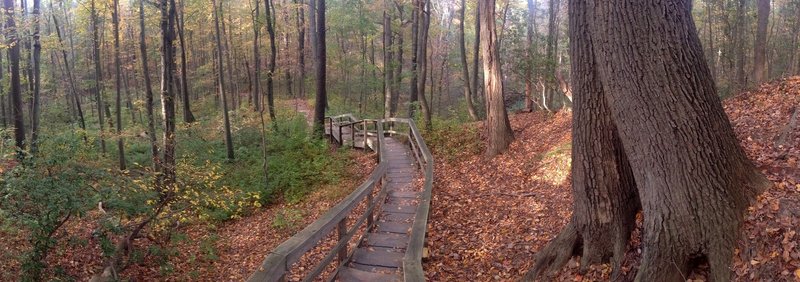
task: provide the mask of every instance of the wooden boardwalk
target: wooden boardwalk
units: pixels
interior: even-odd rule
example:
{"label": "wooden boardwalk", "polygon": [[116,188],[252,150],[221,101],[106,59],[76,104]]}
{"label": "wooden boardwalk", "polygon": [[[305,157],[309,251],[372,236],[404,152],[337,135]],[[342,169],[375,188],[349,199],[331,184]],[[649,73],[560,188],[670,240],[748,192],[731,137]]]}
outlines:
{"label": "wooden boardwalk", "polygon": [[409,147],[390,137],[385,140],[385,151],[388,157],[389,165],[386,181],[387,196],[379,215],[375,228],[366,234],[364,239],[355,251],[346,267],[339,270],[339,281],[402,281],[402,260],[409,241],[409,235],[418,205],[418,199],[421,189],[419,180],[421,176],[416,167]]}

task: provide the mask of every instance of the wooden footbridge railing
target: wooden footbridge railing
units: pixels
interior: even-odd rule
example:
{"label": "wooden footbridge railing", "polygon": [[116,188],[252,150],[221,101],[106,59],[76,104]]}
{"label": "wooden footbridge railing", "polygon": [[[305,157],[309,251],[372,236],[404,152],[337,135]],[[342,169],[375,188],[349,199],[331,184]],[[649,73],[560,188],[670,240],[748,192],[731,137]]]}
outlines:
{"label": "wooden footbridge railing", "polygon": [[[349,114],[326,118],[325,131],[332,141],[341,146],[349,146],[377,152],[379,163],[364,183],[321,217],[271,251],[255,272],[249,277],[248,281],[285,281],[288,273],[302,275],[302,282],[323,279],[328,281],[383,280],[425,281],[421,263],[427,226],[433,179],[433,159],[420,133],[413,120],[400,118],[369,120],[360,120]],[[352,269],[348,267],[357,249],[368,240],[371,230],[376,229],[377,214],[382,214],[385,202],[389,201],[387,187],[396,187],[396,183],[391,183],[390,169],[398,169],[396,164],[390,167],[389,154],[396,154],[396,150],[387,148],[387,138],[394,149],[401,140],[410,147],[410,153],[416,162],[416,171],[421,171],[424,179],[421,189],[414,193],[418,204],[414,211],[410,229],[405,235],[388,237],[408,242],[389,242],[405,247],[398,250],[403,252],[401,262],[397,262],[397,269],[391,273],[370,273]],[[333,247],[328,249],[323,258],[315,260],[312,268],[301,271],[293,266],[308,252],[320,246],[321,242],[328,242],[335,231],[335,241]],[[408,192],[391,191],[393,195]],[[375,269],[394,269],[381,266]],[[361,257],[359,263],[365,263]],[[396,252],[393,257],[400,256]],[[364,205],[365,209],[357,208]],[[387,125],[390,129],[384,130]]]}

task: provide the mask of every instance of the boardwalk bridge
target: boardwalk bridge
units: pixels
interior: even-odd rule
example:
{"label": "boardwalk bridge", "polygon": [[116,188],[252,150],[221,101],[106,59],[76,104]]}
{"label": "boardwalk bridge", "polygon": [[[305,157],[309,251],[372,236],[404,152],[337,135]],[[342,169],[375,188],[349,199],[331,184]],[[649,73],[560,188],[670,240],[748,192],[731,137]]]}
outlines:
{"label": "boardwalk bridge", "polygon": [[[400,118],[369,120],[356,118],[350,114],[326,117],[325,135],[338,145],[377,152],[378,164],[367,179],[350,194],[318,219],[271,251],[255,272],[249,277],[248,281],[286,281],[288,276],[301,277],[301,281],[425,281],[421,263],[430,204],[433,179],[433,159],[413,120]],[[295,266],[301,261],[313,261],[311,269]]]}

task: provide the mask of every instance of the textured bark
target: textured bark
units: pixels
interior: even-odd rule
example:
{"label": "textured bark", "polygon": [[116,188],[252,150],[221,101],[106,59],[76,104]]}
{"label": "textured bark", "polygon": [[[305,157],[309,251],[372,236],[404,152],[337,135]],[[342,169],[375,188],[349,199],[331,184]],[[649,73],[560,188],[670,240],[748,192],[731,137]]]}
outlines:
{"label": "textured bark", "polygon": [[480,104],[479,99],[480,86],[478,82],[479,81],[480,67],[480,62],[481,52],[480,54],[481,46],[481,5],[476,5],[475,18],[475,41],[473,47],[473,54],[474,54],[472,62],[473,66],[474,74],[471,78],[471,85],[473,100],[476,104]]}
{"label": "textured bark", "polygon": [[325,0],[317,0],[316,14],[317,20],[316,33],[317,37],[316,42],[319,45],[315,47],[316,69],[316,93],[314,117],[315,132],[318,138],[322,138],[324,134],[324,130],[323,128],[327,103],[326,80],[326,49],[325,10],[326,4]]}
{"label": "textured bark", "polygon": [[426,128],[430,129],[432,125],[431,122],[431,109],[425,94],[425,88],[428,69],[427,59],[428,33],[430,22],[430,0],[418,0],[419,8],[419,13],[418,18],[422,21],[419,27],[419,34],[417,54],[419,61],[419,65],[420,73],[418,89],[419,100]]}
{"label": "textured bark", "polygon": [[222,42],[220,28],[220,21],[217,9],[223,9],[217,5],[215,0],[211,0],[214,7],[215,37],[217,53],[216,55],[218,70],[217,76],[218,84],[218,93],[222,100],[223,108],[223,114],[227,157],[230,161],[234,159],[234,155],[228,110],[227,95],[225,87],[224,74],[224,70]]}
{"label": "textured bark", "polygon": [[419,76],[419,66],[418,62],[419,58],[419,39],[420,21],[419,14],[420,16],[419,8],[420,10],[419,0],[413,0],[412,3],[413,8],[412,11],[412,20],[411,33],[412,43],[411,50],[412,48],[411,61],[410,98],[409,117],[414,118],[416,109],[415,108],[419,98],[419,88],[418,84]]}
{"label": "textured bark", "polygon": [[746,0],[740,0],[737,2],[736,13],[736,24],[733,44],[735,45],[735,79],[734,84],[737,90],[740,90],[746,87],[747,83],[747,79],[745,71],[745,50],[744,46],[746,45],[745,28],[747,24],[746,19],[746,12],[745,10],[747,6]]}
{"label": "textured bark", "polygon": [[549,12],[547,41],[546,52],[545,83],[545,91],[546,101],[543,101],[549,111],[560,108],[559,101],[555,98],[558,97],[556,78],[555,80],[557,62],[556,57],[558,46],[558,22],[557,24],[558,11],[560,4],[560,0],[549,0],[548,5]]}
{"label": "textured bark", "polygon": [[274,93],[274,82],[273,77],[275,72],[277,51],[276,50],[274,22],[274,17],[272,7],[272,0],[265,0],[265,11],[267,32],[270,40],[270,52],[267,79],[267,102],[269,113],[269,117],[274,122],[276,118],[275,114]]}
{"label": "textured bark", "polygon": [[[476,111],[473,99],[476,95],[474,93],[475,89],[471,87],[471,83],[467,58],[465,42],[465,31],[464,33],[465,26],[466,0],[461,0],[461,6],[459,10],[459,17],[458,25],[459,39],[460,60],[462,67],[463,79],[464,83],[463,90],[468,113],[473,121],[477,121],[479,118]],[[474,70],[476,77],[477,75],[477,69]],[[477,54],[475,54],[476,58]]]}
{"label": "textured bark", "polygon": [[114,0],[113,2],[112,19],[114,31],[113,30],[114,42],[114,54],[115,76],[115,103],[116,123],[117,145],[118,149],[119,167],[120,170],[126,170],[126,164],[124,146],[124,140],[122,136],[122,117],[121,113],[122,109],[121,100],[121,86],[122,82],[121,75],[120,43],[119,28],[119,0]]}
{"label": "textured bark", "polygon": [[572,178],[573,212],[570,222],[555,239],[536,255],[534,268],[526,275],[526,280],[532,280],[538,276],[555,274],[569,259],[573,255],[581,255],[581,271],[585,271],[591,264],[603,262],[610,259],[614,272],[612,280],[618,281],[619,267],[632,230],[635,226],[635,216],[640,207],[632,172],[612,118],[610,110],[606,103],[605,96],[592,48],[594,43],[589,36],[586,5],[584,1],[573,0],[570,4],[570,41],[581,44],[570,44],[570,55],[572,62],[573,83],[575,92],[572,136]]}
{"label": "textured bark", "polygon": [[161,0],[160,3],[161,20],[160,24],[161,28],[161,46],[160,50],[162,62],[161,83],[161,99],[163,119],[163,128],[164,132],[162,149],[163,148],[162,166],[163,182],[164,187],[171,187],[176,184],[176,163],[175,152],[176,140],[175,131],[176,127],[175,100],[176,94],[174,91],[174,73],[176,68],[175,59],[175,23],[176,17],[175,4],[174,0]]}
{"label": "textured bark", "polygon": [[33,0],[33,10],[32,14],[33,20],[33,48],[32,52],[33,76],[33,94],[32,99],[33,99],[31,116],[32,114],[31,139],[31,152],[35,154],[38,150],[38,143],[40,116],[41,73],[41,67],[40,69],[41,59],[40,28],[41,10],[40,0]]}
{"label": "textured bark", "polygon": [[90,0],[90,16],[91,20],[93,49],[94,77],[94,83],[93,88],[97,105],[97,112],[100,137],[101,152],[105,155],[106,149],[104,130],[104,120],[105,116],[102,95],[102,78],[100,51],[100,42],[98,28],[98,17],[95,5],[95,0]]}
{"label": "textured bark", "polygon": [[389,2],[391,0],[384,0],[383,26],[384,56],[384,118],[394,117],[395,113],[391,111],[392,99],[394,97],[392,91],[393,90],[392,83],[394,82],[392,66],[393,61],[392,38],[392,30],[391,28],[392,20],[390,12],[392,8]]}
{"label": "textured bark", "polygon": [[499,52],[497,44],[497,33],[495,29],[495,0],[488,0],[479,2],[479,9],[482,10],[480,19],[481,23],[481,33],[485,36],[480,40],[482,50],[484,79],[484,85],[486,93],[486,97],[485,101],[487,113],[487,119],[485,125],[487,131],[488,141],[486,153],[486,157],[492,157],[506,150],[514,138],[504,103],[503,94],[503,83]]}
{"label": "textured bark", "polygon": [[146,30],[144,12],[144,0],[139,0],[139,23],[140,29],[139,44],[145,91],[145,109],[148,120],[147,129],[148,127],[148,136],[151,147],[151,154],[152,166],[155,172],[161,172],[161,165],[159,149],[155,131],[154,100],[154,96],[151,83],[148,61],[146,42]]}
{"label": "textured bark", "polygon": [[259,38],[260,25],[259,27],[260,11],[260,0],[255,0],[255,4],[253,20],[253,30],[254,34],[253,49],[253,58],[254,72],[253,79],[251,79],[251,99],[253,107],[255,111],[262,112],[260,85],[261,59],[260,53]]}
{"label": "textured bark", "polygon": [[[298,94],[301,99],[305,99],[305,83],[306,79],[305,60],[305,17],[304,12],[303,5],[298,5],[297,12],[298,46],[298,52],[299,74],[300,72]],[[299,0],[293,0],[296,5]]]}
{"label": "textured bark", "polygon": [[[730,281],[731,275],[730,266],[743,215],[750,202],[769,182],[756,171],[741,149],[722,108],[691,17],[690,2],[677,0],[645,1],[629,0],[622,2],[572,0],[570,9],[573,56],[580,58],[579,48],[591,48],[594,58],[587,60],[573,58],[573,68],[576,72],[576,83],[584,80],[577,63],[597,71],[604,98],[624,152],[630,164],[643,214],[642,257],[635,281],[684,281],[691,270],[693,259],[706,259],[710,266],[709,275],[712,281]],[[580,118],[587,93],[581,87],[576,94],[576,118]],[[576,201],[576,215],[585,214],[582,208],[596,209],[590,205],[580,204],[580,195],[574,190]],[[619,240],[600,243],[611,246],[615,260],[619,259]],[[576,240],[568,236],[575,223],[568,226],[555,242]],[[627,206],[624,199],[616,199],[617,193],[609,193],[611,205]],[[601,119],[593,117],[576,126],[595,126]],[[588,164],[576,158],[572,165],[580,166]],[[609,169],[588,165],[604,174]],[[577,130],[576,141],[583,139]],[[591,233],[600,229],[589,227]],[[623,221],[632,214],[622,216]]]}
{"label": "textured bark", "polygon": [[535,28],[535,6],[533,0],[527,0],[527,5],[528,11],[526,19],[526,49],[527,61],[528,61],[525,72],[525,94],[526,110],[530,112],[534,111],[534,100],[533,71],[533,61],[537,47],[534,40]]}
{"label": "textured bark", "polygon": [[188,82],[187,58],[186,53],[186,46],[184,38],[184,13],[183,9],[184,1],[181,1],[178,17],[177,25],[178,37],[181,50],[180,57],[181,55],[181,77],[180,81],[181,85],[181,91],[183,114],[183,121],[186,123],[191,123],[196,121],[196,120],[191,110],[191,106]]}
{"label": "textured bark", "polygon": [[[402,4],[401,6],[396,0],[395,5],[398,11],[398,15],[397,19],[400,23],[400,27],[395,35],[396,37],[395,44],[397,48],[395,59],[395,70],[392,94],[393,95],[391,107],[391,112],[397,113],[398,111],[400,98],[403,68],[404,61],[403,56],[404,50],[404,31],[403,33],[404,19],[403,15],[404,11]],[[344,46],[342,46],[341,50],[345,50]],[[348,77],[344,76],[346,80]],[[347,84],[347,81],[344,82]]]}
{"label": "textured bark", "polygon": [[25,134],[23,110],[22,103],[20,69],[20,55],[19,38],[14,17],[14,0],[4,0],[5,15],[6,21],[4,29],[5,33],[6,42],[8,49],[10,80],[10,97],[11,119],[13,120],[15,144],[19,151],[25,148]]}
{"label": "textured bark", "polygon": [[767,32],[770,10],[770,0],[757,0],[757,27],[754,48],[754,82],[757,84],[763,82],[766,78],[766,57],[767,49],[766,51]]}

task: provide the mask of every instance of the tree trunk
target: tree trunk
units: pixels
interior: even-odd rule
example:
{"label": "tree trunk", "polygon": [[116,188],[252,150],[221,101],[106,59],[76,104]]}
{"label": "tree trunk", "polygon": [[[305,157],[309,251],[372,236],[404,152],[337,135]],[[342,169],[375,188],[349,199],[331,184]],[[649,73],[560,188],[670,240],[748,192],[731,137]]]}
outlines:
{"label": "tree trunk", "polygon": [[736,89],[741,90],[747,86],[747,79],[745,71],[745,50],[744,46],[746,45],[745,30],[746,24],[746,0],[739,0],[736,9],[736,13],[737,23],[735,29],[735,41],[731,43],[735,46],[736,58],[735,66],[736,65],[735,81]]}
{"label": "tree trunk", "polygon": [[514,135],[509,122],[503,97],[503,79],[497,43],[497,32],[495,29],[495,0],[488,0],[479,2],[479,8],[481,11],[481,33],[485,36],[480,40],[484,65],[483,70],[486,95],[485,103],[487,112],[487,119],[485,125],[487,131],[488,141],[486,153],[486,157],[492,157],[505,151],[514,138]]}
{"label": "tree trunk", "polygon": [[146,42],[146,30],[144,12],[144,0],[139,0],[139,19],[140,31],[139,44],[143,74],[145,91],[145,100],[146,114],[148,118],[148,122],[147,126],[148,130],[148,136],[151,147],[151,157],[153,170],[156,172],[161,172],[161,163],[159,155],[160,155],[155,130],[154,101],[154,96],[151,83],[148,61]]}
{"label": "tree trunk", "polygon": [[549,8],[548,28],[546,52],[545,81],[545,95],[547,101],[543,101],[543,104],[548,102],[547,108],[548,110],[557,109],[561,106],[556,103],[557,92],[555,76],[557,63],[556,58],[558,38],[558,32],[557,19],[560,0],[549,0]]}
{"label": "tree trunk", "polygon": [[[624,181],[620,185],[609,185],[615,190],[592,192],[580,181],[587,174],[615,177],[606,161],[602,166],[583,161],[582,150],[613,150],[620,177],[627,175],[627,158],[643,210],[642,258],[635,281],[684,281],[692,269],[690,262],[698,258],[707,259],[711,281],[730,281],[730,268],[743,213],[760,190],[771,184],[757,172],[740,147],[717,95],[691,16],[690,1],[658,2],[628,1],[618,2],[570,0],[570,35],[573,70],[576,78],[575,136],[573,140],[573,166],[581,172],[573,174],[576,216],[589,215],[591,224],[613,224],[610,231],[588,225],[590,241],[600,236],[598,241],[587,243],[584,238],[584,259],[590,264],[599,261],[611,251],[616,271],[635,215],[633,191],[618,190],[630,183]],[[546,255],[562,242],[561,252],[571,253],[576,232],[568,230],[581,223],[575,220],[539,256],[531,277],[548,267],[562,263],[564,255]],[[603,96],[598,103],[605,102],[608,109],[605,117],[592,114],[590,98]],[[610,137],[611,142],[604,141],[584,144],[591,140],[610,140],[597,136],[585,139],[584,132],[616,133],[621,147],[613,135]],[[582,202],[586,194],[598,199]],[[602,128],[607,122],[617,128]],[[586,87],[596,79],[593,87]],[[592,130],[581,130],[582,125]]]}
{"label": "tree trunk", "polygon": [[[305,99],[305,82],[306,78],[305,55],[305,17],[304,12],[303,5],[297,5],[297,18],[298,40],[298,57],[300,77],[299,78],[299,84],[298,95],[301,99]],[[299,0],[293,0],[296,5]]]}
{"label": "tree trunk", "polygon": [[122,136],[122,126],[121,113],[122,109],[121,100],[121,86],[122,82],[121,75],[121,69],[119,27],[119,0],[114,0],[113,2],[112,19],[114,31],[113,35],[114,37],[114,53],[115,75],[115,89],[116,93],[115,98],[116,124],[116,135],[118,148],[119,166],[120,170],[126,170],[126,164],[124,150],[124,140]]}
{"label": "tree trunk", "polygon": [[176,184],[175,163],[176,165],[175,152],[176,139],[175,132],[176,125],[175,118],[175,105],[174,100],[176,96],[174,85],[175,59],[175,33],[176,9],[174,0],[161,0],[160,11],[161,9],[161,39],[162,43],[161,48],[162,65],[161,82],[161,102],[162,106],[164,135],[163,140],[163,163],[161,163],[164,182],[164,187],[171,187]]}
{"label": "tree trunk", "polygon": [[427,74],[427,55],[428,33],[430,22],[430,0],[418,0],[419,8],[419,14],[418,18],[422,21],[419,32],[417,55],[419,61],[420,77],[418,88],[419,89],[418,94],[426,128],[430,129],[432,125],[431,122],[431,109],[425,94],[425,89]]}
{"label": "tree trunk", "polygon": [[391,27],[392,21],[390,12],[392,8],[390,4],[389,0],[384,0],[383,26],[384,54],[384,118],[394,117],[395,113],[391,111],[392,99],[394,97],[392,92],[393,88],[392,85],[394,81],[393,76],[393,70],[392,66],[393,62],[392,37],[392,31]]}
{"label": "tree trunk", "polygon": [[261,61],[259,43],[259,34],[260,28],[259,24],[260,16],[260,0],[255,0],[255,7],[253,21],[254,40],[253,45],[253,55],[254,75],[251,81],[251,100],[253,104],[253,108],[257,111],[261,112],[262,110],[261,106],[260,77]]}
{"label": "tree trunk", "polygon": [[33,83],[33,102],[31,116],[32,114],[31,139],[31,152],[35,154],[38,150],[38,143],[40,116],[41,68],[40,69],[41,59],[40,29],[41,11],[40,0],[33,0],[33,52]]}
{"label": "tree trunk", "polygon": [[186,123],[191,123],[196,121],[191,109],[190,97],[188,83],[188,75],[187,64],[186,47],[184,37],[184,10],[183,12],[184,1],[181,1],[181,5],[179,11],[177,25],[178,36],[181,50],[181,81],[180,79],[183,111],[183,121]]}
{"label": "tree trunk", "polygon": [[276,118],[275,114],[273,77],[275,72],[276,58],[277,53],[275,41],[274,20],[274,16],[272,12],[272,0],[265,0],[265,4],[266,26],[270,41],[270,53],[267,77],[267,101],[269,112],[269,117],[274,122]]}
{"label": "tree trunk", "polygon": [[395,44],[397,48],[394,79],[392,86],[393,88],[392,92],[393,98],[392,96],[391,112],[396,113],[398,112],[398,106],[400,98],[400,90],[402,81],[403,65],[404,62],[403,57],[404,39],[403,24],[404,20],[403,15],[404,10],[402,5],[398,5],[397,1],[395,1],[395,5],[398,11],[398,18],[397,18],[400,23],[400,27],[396,35],[397,39]]}
{"label": "tree trunk", "polygon": [[[460,57],[462,66],[464,86],[463,85],[464,96],[469,116],[473,121],[477,121],[479,118],[472,98],[476,96],[474,93],[475,89],[471,87],[471,83],[467,58],[465,42],[465,34],[464,30],[465,28],[466,0],[461,0],[461,6],[459,10],[459,15],[460,17],[458,22],[459,42]],[[478,69],[474,69],[476,77]]]}
{"label": "tree trunk", "polygon": [[14,0],[4,0],[6,22],[4,27],[6,40],[8,51],[10,66],[10,99],[11,115],[13,120],[15,144],[19,153],[25,148],[25,137],[24,120],[22,102],[20,75],[20,60],[19,37],[14,18]]}
{"label": "tree trunk", "polygon": [[535,8],[533,0],[527,0],[528,13],[526,19],[526,55],[525,84],[525,92],[526,110],[530,112],[534,111],[534,104],[533,67],[533,59],[534,59],[537,47],[534,40],[535,28]]}
{"label": "tree trunk", "polygon": [[316,0],[317,4],[316,11],[317,24],[316,28],[317,44],[316,48],[314,48],[316,61],[316,93],[314,117],[314,129],[318,138],[322,138],[324,134],[324,128],[325,112],[327,104],[326,81],[326,17],[325,13],[326,5],[325,0]]}
{"label": "tree trunk", "polygon": [[104,131],[104,111],[102,95],[102,77],[100,51],[100,39],[98,29],[98,17],[95,5],[95,0],[91,0],[90,5],[92,33],[94,73],[94,83],[93,88],[97,105],[98,124],[99,126],[101,151],[104,155],[106,153],[106,149]]}
{"label": "tree trunk", "polygon": [[757,26],[756,37],[754,47],[754,81],[756,84],[764,82],[766,78],[766,42],[768,22],[770,11],[770,0],[757,0]]}
{"label": "tree trunk", "polygon": [[220,21],[217,9],[221,10],[222,9],[221,5],[217,7],[216,0],[211,0],[214,7],[215,37],[217,53],[217,64],[219,68],[217,79],[219,83],[218,87],[219,95],[222,99],[224,124],[227,158],[230,160],[234,160],[234,155],[228,110],[227,99],[227,95],[225,89],[224,74],[222,41],[220,29]]}
{"label": "tree trunk", "polygon": [[420,10],[420,0],[412,0],[412,16],[411,37],[412,39],[411,70],[410,96],[409,117],[414,118],[418,100],[419,100],[419,88],[418,84],[419,76],[419,50]]}
{"label": "tree trunk", "polygon": [[480,90],[478,85],[480,70],[480,64],[479,64],[481,55],[480,51],[481,47],[481,5],[476,5],[475,18],[475,41],[473,47],[473,62],[472,60],[474,74],[471,78],[471,89],[473,97],[474,104],[480,104],[479,95]]}

